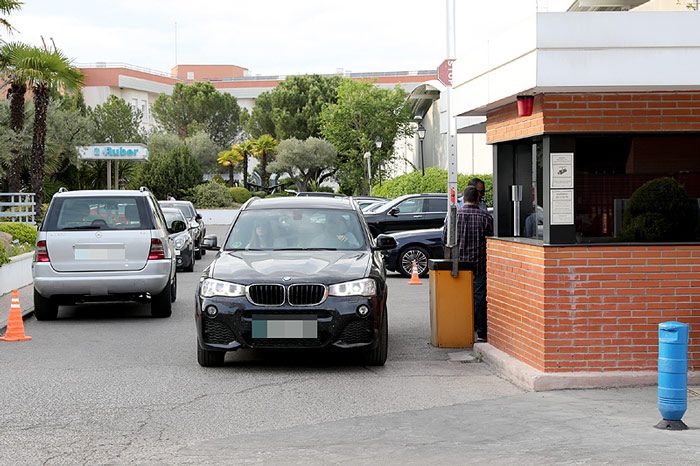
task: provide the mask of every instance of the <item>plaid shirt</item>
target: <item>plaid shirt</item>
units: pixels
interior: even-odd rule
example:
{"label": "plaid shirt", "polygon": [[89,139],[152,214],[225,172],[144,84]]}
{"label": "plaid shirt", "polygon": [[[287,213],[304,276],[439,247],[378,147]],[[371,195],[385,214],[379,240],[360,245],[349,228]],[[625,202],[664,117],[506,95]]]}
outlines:
{"label": "plaid shirt", "polygon": [[475,275],[485,275],[486,271],[486,236],[493,236],[493,218],[489,213],[482,210],[476,205],[466,204],[457,211],[457,230],[456,235],[459,252],[459,260],[462,261],[472,262],[476,264],[476,270]]}

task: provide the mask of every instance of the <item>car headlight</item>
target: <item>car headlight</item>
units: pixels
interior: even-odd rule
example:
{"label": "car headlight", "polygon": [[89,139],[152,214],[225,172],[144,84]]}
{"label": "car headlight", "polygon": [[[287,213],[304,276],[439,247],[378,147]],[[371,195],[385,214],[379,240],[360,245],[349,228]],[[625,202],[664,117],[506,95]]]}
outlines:
{"label": "car headlight", "polygon": [[175,239],[174,244],[175,248],[180,250],[184,248],[187,242],[187,239],[183,237],[179,237]]}
{"label": "car headlight", "polygon": [[336,284],[329,286],[329,296],[376,296],[376,282],[370,278],[357,280]]}
{"label": "car headlight", "polygon": [[212,297],[216,296],[231,297],[245,296],[245,286],[243,285],[207,278],[202,283],[200,290],[200,295],[203,297]]}

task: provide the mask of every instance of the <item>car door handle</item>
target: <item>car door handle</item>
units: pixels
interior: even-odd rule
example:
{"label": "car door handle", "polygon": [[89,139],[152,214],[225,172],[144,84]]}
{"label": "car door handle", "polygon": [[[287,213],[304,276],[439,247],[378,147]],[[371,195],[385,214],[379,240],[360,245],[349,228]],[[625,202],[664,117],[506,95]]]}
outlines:
{"label": "car door handle", "polygon": [[423,218],[423,215],[413,215],[413,218]]}

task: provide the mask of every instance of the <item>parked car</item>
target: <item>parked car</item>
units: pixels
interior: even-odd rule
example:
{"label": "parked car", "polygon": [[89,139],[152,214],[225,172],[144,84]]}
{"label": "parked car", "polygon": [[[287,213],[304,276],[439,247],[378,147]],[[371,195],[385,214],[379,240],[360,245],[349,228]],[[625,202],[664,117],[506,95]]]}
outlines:
{"label": "parked car", "polygon": [[371,196],[354,196],[353,199],[359,205],[360,209],[364,211],[365,208],[369,206],[378,202],[385,202],[389,200],[383,197]]}
{"label": "parked car", "polygon": [[176,262],[178,268],[186,272],[193,272],[195,260],[195,252],[194,241],[187,227],[187,221],[179,209],[166,207],[162,209],[166,222],[168,230],[171,232],[170,237],[175,248]]}
{"label": "parked car", "polygon": [[364,216],[372,234],[375,236],[382,233],[431,228],[439,228],[443,226],[447,212],[447,194],[409,194],[397,198],[370,212],[365,212]]}
{"label": "parked car", "polygon": [[146,188],[136,191],[101,190],[68,192],[63,190],[53,196],[44,220],[38,231],[34,261],[32,266],[35,316],[39,320],[52,320],[57,318],[59,305],[99,301],[150,301],[153,317],[167,317],[171,315],[171,307],[176,297],[177,286],[175,249],[168,235],[177,231],[168,231],[165,218],[154,196]]}
{"label": "parked car", "polygon": [[440,259],[444,258],[444,253],[442,237],[443,235],[443,228],[434,229],[414,230],[389,234],[396,242],[397,246],[390,250],[384,252],[385,262],[387,270],[397,272],[406,277],[410,277],[412,273],[412,266],[414,260],[417,265],[419,275],[424,277],[428,275],[428,259]]}
{"label": "parked car", "polygon": [[218,256],[205,271],[196,291],[197,356],[201,366],[217,366],[223,364],[225,352],[245,348],[313,348],[332,347],[361,352],[365,364],[383,365],[387,357],[387,288],[383,258],[379,251],[396,247],[393,238],[382,235],[372,239],[356,204],[348,198],[291,197],[285,198],[251,199],[241,207],[234,220]]}
{"label": "parked car", "polygon": [[206,235],[206,226],[201,216],[196,210],[193,204],[188,201],[158,201],[162,208],[163,207],[176,208],[180,210],[187,220],[189,230],[194,240],[195,252],[195,259],[199,260],[202,256],[206,254],[206,249],[201,247],[202,241]]}

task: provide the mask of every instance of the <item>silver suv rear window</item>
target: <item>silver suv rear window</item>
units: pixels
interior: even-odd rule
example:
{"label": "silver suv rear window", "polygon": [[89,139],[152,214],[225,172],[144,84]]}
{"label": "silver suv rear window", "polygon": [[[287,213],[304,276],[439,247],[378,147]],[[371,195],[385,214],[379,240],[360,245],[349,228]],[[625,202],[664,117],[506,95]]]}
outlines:
{"label": "silver suv rear window", "polygon": [[46,220],[41,228],[45,231],[111,230],[135,230],[152,229],[153,225],[143,198],[134,196],[106,196],[104,197],[75,197],[57,198],[52,202]]}

